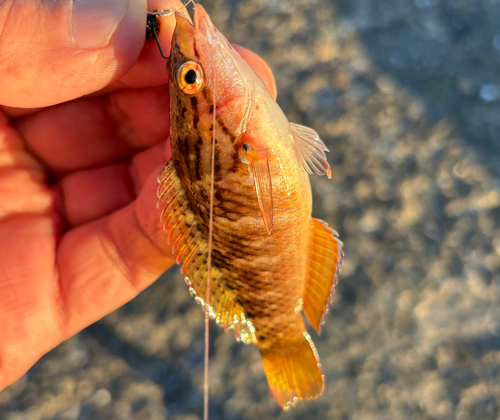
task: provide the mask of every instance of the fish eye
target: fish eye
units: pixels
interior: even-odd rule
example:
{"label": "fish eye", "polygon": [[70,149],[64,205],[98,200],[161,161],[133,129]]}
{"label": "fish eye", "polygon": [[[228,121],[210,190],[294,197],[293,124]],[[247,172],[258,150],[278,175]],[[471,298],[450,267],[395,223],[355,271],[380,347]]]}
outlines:
{"label": "fish eye", "polygon": [[205,78],[202,65],[198,62],[193,60],[188,60],[179,63],[176,67],[175,74],[175,80],[177,85],[181,91],[187,95],[193,95],[199,93],[203,87]]}
{"label": "fish eye", "polygon": [[195,71],[191,69],[185,74],[184,79],[187,84],[194,84],[197,80],[197,75]]}

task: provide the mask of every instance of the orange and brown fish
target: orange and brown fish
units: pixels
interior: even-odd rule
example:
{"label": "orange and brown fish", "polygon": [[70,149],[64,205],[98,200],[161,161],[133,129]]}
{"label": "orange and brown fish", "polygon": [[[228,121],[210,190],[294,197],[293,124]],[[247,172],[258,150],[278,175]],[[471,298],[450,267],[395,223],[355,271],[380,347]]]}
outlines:
{"label": "orange and brown fish", "polygon": [[311,326],[318,332],[335,284],[342,255],[341,243],[334,231],[321,221],[311,217],[312,199],[308,173],[332,175],[325,156],[326,148],[314,130],[294,124],[290,124],[257,75],[213,25],[204,9],[195,4],[193,25],[180,13],[176,13],[176,24],[168,67],[170,79],[170,113],[172,158],[159,176],[159,200],[163,207],[162,218],[191,293],[204,308],[208,273],[207,262],[211,176],[212,141],[215,136],[215,148],[213,241],[210,298],[207,309],[218,324],[235,333],[237,339],[259,347],[270,388],[278,403],[284,408],[298,400],[318,397],[323,391],[324,381],[317,352],[303,322],[302,311]]}

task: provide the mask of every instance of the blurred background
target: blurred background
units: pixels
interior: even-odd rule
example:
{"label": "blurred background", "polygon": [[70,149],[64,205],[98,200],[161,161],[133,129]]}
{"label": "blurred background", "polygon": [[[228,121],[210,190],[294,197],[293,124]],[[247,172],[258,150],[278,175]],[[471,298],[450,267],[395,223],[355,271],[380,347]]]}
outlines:
{"label": "blurred background", "polygon": [[[302,420],[385,419],[483,419],[500,419],[500,0],[214,0],[203,2],[217,27],[231,40],[263,56],[275,73],[279,94],[278,101],[291,121],[315,128],[330,149],[333,180],[312,175],[314,214],[339,231],[346,254],[338,286],[320,338],[312,332],[328,381],[324,395],[317,401],[303,403],[283,414],[269,393],[257,348],[236,343],[232,336],[213,326],[211,333],[211,419],[298,419]],[[16,383],[0,393],[1,420],[40,419],[83,420],[154,419],[201,420],[203,372],[203,312],[192,299],[176,266],[136,299],[53,350]]]}

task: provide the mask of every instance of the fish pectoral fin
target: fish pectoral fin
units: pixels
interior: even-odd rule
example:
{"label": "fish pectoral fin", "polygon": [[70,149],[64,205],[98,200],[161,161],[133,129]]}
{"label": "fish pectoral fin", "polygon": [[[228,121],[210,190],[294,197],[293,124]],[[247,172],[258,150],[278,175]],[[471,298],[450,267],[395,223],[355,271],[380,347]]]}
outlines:
{"label": "fish pectoral fin", "polygon": [[248,153],[249,164],[254,178],[255,186],[260,210],[267,233],[270,234],[273,228],[273,206],[272,183],[269,165],[268,155],[262,156],[258,156],[252,153]]}
{"label": "fish pectoral fin", "polygon": [[331,170],[324,152],[328,151],[328,150],[315,131],[307,127],[298,124],[290,123],[290,127],[292,134],[296,155],[300,165],[307,173],[311,174],[315,173],[319,175],[324,175],[325,173],[330,180],[332,177]]}
{"label": "fish pectoral fin", "polygon": [[282,344],[276,344],[274,343],[267,348],[260,347],[261,356],[271,392],[278,403],[283,409],[287,409],[298,400],[318,398],[322,393],[324,388],[324,377],[322,373],[317,352],[311,339],[307,333],[304,333],[292,342],[287,341]]}
{"label": "fish pectoral fin", "polygon": [[308,322],[319,334],[323,317],[329,304],[330,298],[338,279],[338,274],[343,255],[342,247],[342,243],[338,238],[337,233],[326,225],[323,221],[313,218],[311,222],[312,235],[312,239],[309,252],[308,273],[305,285],[303,311]]}
{"label": "fish pectoral fin", "polygon": [[[158,206],[162,207],[161,220],[163,221],[169,243],[171,244],[178,264],[182,264],[181,272],[185,275],[185,280],[193,297],[204,309],[206,305],[206,294],[209,277],[207,263],[208,243],[199,226],[198,220],[185,193],[172,158],[163,169],[158,177],[159,186],[158,191]],[[237,339],[247,343],[256,343],[255,329],[245,315],[243,307],[239,304],[235,295],[226,285],[226,280],[221,272],[216,266],[212,266],[210,281],[210,294],[208,302],[208,308],[210,316],[215,319],[219,326],[224,327],[226,331],[233,330]]]}

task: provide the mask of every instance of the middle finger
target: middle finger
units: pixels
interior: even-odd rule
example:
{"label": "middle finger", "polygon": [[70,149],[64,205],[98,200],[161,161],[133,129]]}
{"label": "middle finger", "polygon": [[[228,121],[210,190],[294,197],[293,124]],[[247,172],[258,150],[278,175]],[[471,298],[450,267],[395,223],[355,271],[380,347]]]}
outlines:
{"label": "middle finger", "polygon": [[18,120],[15,124],[26,142],[28,149],[44,163],[52,173],[58,175],[78,170],[97,167],[107,164],[119,162],[146,148],[150,147],[166,139],[169,133],[169,105],[168,86],[164,85],[159,87],[121,90],[102,97],[84,98],[45,109],[37,113]]}

